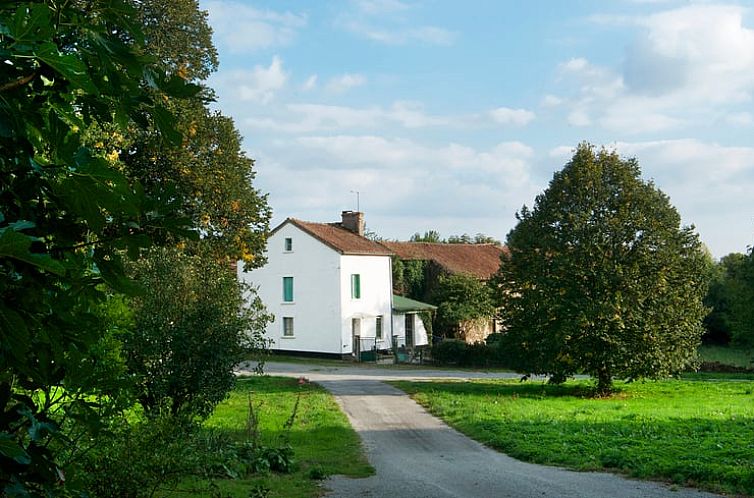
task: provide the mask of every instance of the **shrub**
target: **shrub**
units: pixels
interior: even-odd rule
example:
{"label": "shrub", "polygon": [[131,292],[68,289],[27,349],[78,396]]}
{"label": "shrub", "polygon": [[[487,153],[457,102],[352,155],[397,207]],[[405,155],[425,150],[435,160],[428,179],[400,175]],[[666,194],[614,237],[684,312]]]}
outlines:
{"label": "shrub", "polygon": [[490,345],[480,342],[469,344],[461,340],[453,339],[447,339],[433,346],[432,351],[432,358],[437,364],[444,365],[453,365],[469,367],[480,367],[503,366],[502,356],[499,353],[499,348],[495,346]]}
{"label": "shrub", "polygon": [[446,339],[432,346],[432,359],[439,364],[448,365],[460,364],[461,358],[465,357],[466,353],[467,345],[464,341],[455,339]]}
{"label": "shrub", "polygon": [[[129,370],[136,378],[138,399],[149,416],[167,415],[205,418],[219,402],[223,400],[234,384],[233,368],[252,351],[264,348],[264,327],[269,318],[259,300],[252,298],[250,307],[244,300],[241,287],[234,274],[224,263],[202,254],[188,254],[175,249],[156,249],[133,266],[133,274],[145,289],[145,294],[133,300],[135,326],[123,335],[124,349]],[[250,294],[254,289],[245,289]]]}

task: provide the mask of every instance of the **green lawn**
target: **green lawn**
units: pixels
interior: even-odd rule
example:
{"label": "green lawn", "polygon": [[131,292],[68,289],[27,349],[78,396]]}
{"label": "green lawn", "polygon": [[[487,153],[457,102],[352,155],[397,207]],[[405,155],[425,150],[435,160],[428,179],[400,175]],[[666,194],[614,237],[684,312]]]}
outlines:
{"label": "green lawn", "polygon": [[[294,452],[296,470],[290,474],[270,474],[266,476],[232,480],[216,480],[213,484],[222,496],[245,498],[262,496],[294,498],[315,497],[321,493],[318,481],[311,478],[311,474],[329,475],[340,474],[355,477],[370,476],[374,471],[367,461],[358,437],[332,397],[320,386],[309,383],[299,386],[296,379],[262,376],[240,378],[230,398],[217,407],[213,415],[206,423],[208,428],[229,432],[240,439],[244,438],[248,411],[249,393],[256,409],[263,442],[272,446],[278,444],[283,436],[285,423],[291,415],[296,399],[300,394],[300,400],[296,417],[288,437]],[[203,481],[187,481],[174,493],[165,496],[214,496],[207,489],[208,483]]]}
{"label": "green lawn", "polygon": [[393,382],[430,411],[472,438],[518,459],[580,470],[612,470],[639,478],[665,480],[722,492],[754,494],[754,382],[728,381],[705,382],[677,380],[629,384],[617,383],[618,392],[611,397],[595,399],[588,397],[591,385],[586,381],[571,381],[560,387],[531,382],[485,380],[465,382]]}

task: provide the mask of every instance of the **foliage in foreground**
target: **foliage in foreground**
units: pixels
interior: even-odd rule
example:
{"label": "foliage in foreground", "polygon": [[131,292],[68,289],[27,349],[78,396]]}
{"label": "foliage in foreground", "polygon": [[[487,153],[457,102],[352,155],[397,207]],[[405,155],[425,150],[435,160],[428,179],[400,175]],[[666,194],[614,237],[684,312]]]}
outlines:
{"label": "foliage in foreground", "polygon": [[651,183],[642,181],[638,162],[633,159],[622,159],[615,153],[582,144],[562,171],[556,173],[546,191],[537,197],[533,209],[523,208],[517,215],[519,222],[507,237],[508,249],[495,280],[502,312],[504,349],[512,352],[513,368],[529,373],[550,375],[553,382],[561,382],[578,371],[596,377],[601,391],[609,391],[614,376],[631,379],[666,377],[693,364],[703,328],[701,323],[706,311],[702,303],[708,276],[708,260],[692,227],[681,227],[679,215],[666,196]]}
{"label": "foliage in foreground", "polygon": [[586,381],[570,381],[562,386],[514,380],[486,381],[467,382],[394,383],[435,414],[470,437],[516,458],[537,463],[562,466],[582,470],[603,470],[618,471],[637,478],[669,480],[675,483],[731,493],[754,495],[754,382],[710,382],[669,380],[652,382],[618,383],[615,395],[596,399],[592,397],[594,387]]}
{"label": "foliage in foreground", "polygon": [[0,486],[6,494],[58,493],[66,477],[64,468],[91,445],[104,417],[113,412],[111,384],[101,377],[99,347],[104,327],[95,311],[106,298],[108,286],[121,291],[134,291],[125,279],[121,263],[122,253],[134,257],[144,248],[164,242],[169,236],[189,236],[187,223],[177,211],[170,180],[147,192],[141,179],[127,176],[118,161],[118,152],[106,155],[85,140],[85,130],[95,126],[106,127],[114,135],[145,128],[153,128],[155,139],[169,148],[182,140],[163,101],[191,97],[199,90],[175,74],[162,72],[145,53],[143,32],[131,20],[136,17],[131,4],[115,0],[62,1],[3,2],[0,6],[0,49],[4,62],[0,80],[0,331],[3,339],[0,347]]}
{"label": "foliage in foreground", "polygon": [[[196,0],[117,0],[4,2],[0,7],[0,48],[4,62],[0,81],[0,357],[0,488],[9,495],[74,493],[82,479],[75,473],[88,450],[126,433],[106,433],[136,396],[152,411],[206,416],[231,386],[231,360],[238,357],[244,327],[256,332],[266,315],[256,308],[254,318],[238,317],[240,289],[233,284],[227,262],[241,258],[250,266],[260,265],[270,215],[265,197],[251,186],[253,162],[240,151],[240,137],[231,120],[208,108],[213,92],[202,84],[217,64],[209,26]],[[165,273],[166,280],[141,279],[148,288],[134,313],[127,298],[143,291],[126,277],[121,259],[138,259],[156,245],[164,247],[192,285],[174,285],[179,277]],[[185,293],[150,309],[156,293],[169,289]],[[143,313],[155,311],[147,327]],[[154,260],[145,259],[136,265],[144,268]]]}

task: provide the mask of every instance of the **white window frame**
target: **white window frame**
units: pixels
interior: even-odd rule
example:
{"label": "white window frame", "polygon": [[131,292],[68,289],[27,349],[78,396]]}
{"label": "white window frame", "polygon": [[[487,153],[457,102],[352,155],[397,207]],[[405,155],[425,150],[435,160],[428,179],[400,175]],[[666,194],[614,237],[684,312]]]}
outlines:
{"label": "white window frame", "polygon": [[[294,317],[289,317],[285,316],[287,317],[283,317],[282,324],[283,329],[282,332],[282,338],[291,338],[295,337]],[[285,333],[290,329],[290,334]]]}

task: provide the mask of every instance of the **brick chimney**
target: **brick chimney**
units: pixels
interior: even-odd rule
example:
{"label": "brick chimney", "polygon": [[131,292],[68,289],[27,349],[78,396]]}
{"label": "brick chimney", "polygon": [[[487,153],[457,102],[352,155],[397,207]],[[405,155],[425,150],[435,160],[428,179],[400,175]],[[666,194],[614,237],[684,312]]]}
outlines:
{"label": "brick chimney", "polygon": [[357,234],[364,237],[365,226],[364,213],[356,211],[342,211],[341,215],[342,219],[341,224],[344,228]]}

